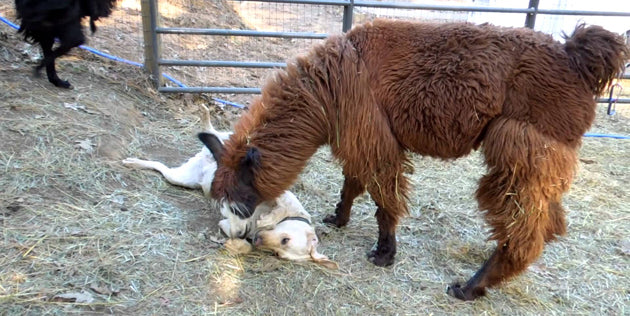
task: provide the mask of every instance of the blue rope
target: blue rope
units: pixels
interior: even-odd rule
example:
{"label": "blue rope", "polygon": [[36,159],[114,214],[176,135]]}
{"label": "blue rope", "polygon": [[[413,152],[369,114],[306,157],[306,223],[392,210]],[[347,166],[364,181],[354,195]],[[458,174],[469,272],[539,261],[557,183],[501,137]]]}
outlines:
{"label": "blue rope", "polygon": [[603,134],[591,133],[587,133],[583,135],[585,136],[584,137],[606,138],[623,139],[630,139],[630,137],[628,136],[617,135]]}
{"label": "blue rope", "polygon": [[140,67],[141,67],[145,66],[141,63],[136,62],[128,60],[112,55],[105,53],[88,46],[84,45],[80,45],[79,47],[90,52],[108,59]]}
{"label": "blue rope", "polygon": [[5,18],[1,16],[0,15],[0,20],[13,28],[17,30],[19,29],[19,26],[13,23]]}

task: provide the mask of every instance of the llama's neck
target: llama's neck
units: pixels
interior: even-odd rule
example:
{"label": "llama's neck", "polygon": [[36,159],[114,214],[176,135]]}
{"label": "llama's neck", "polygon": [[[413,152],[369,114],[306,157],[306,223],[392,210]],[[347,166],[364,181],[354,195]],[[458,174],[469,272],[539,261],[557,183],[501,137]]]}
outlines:
{"label": "llama's neck", "polygon": [[256,100],[248,112],[241,119],[236,127],[234,140],[241,149],[240,152],[246,152],[246,148],[253,146],[257,147],[261,154],[261,165],[255,173],[255,186],[264,200],[276,198],[292,185],[308,160],[321,145],[338,143],[340,134],[339,118],[340,108],[347,106],[345,102],[353,102],[352,98],[347,96],[342,82],[350,79],[344,77],[356,73],[357,58],[354,49],[343,37],[332,37],[322,45],[317,46],[306,56],[298,58],[264,86],[262,96]]}
{"label": "llama's neck", "polygon": [[329,141],[329,133],[327,111],[318,101],[311,98],[300,89],[296,89],[296,78],[284,78],[278,77],[276,82],[268,84],[264,90],[263,96],[256,100],[250,109],[249,113],[245,114],[236,127],[236,136],[240,137],[239,141],[243,147],[257,147],[261,154],[261,165],[255,172],[255,186],[261,196],[264,200],[270,200],[279,196],[293,184],[311,156],[315,153],[318,148]]}

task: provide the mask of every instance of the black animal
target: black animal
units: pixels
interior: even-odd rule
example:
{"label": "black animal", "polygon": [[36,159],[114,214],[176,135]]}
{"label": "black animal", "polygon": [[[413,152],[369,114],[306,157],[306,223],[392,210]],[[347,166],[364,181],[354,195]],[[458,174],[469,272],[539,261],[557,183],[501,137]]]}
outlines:
{"label": "black animal", "polygon": [[[39,65],[34,69],[37,77],[42,68],[46,67],[46,73],[49,81],[58,87],[71,88],[70,82],[59,79],[55,67],[55,59],[69,52],[71,48],[81,45],[85,42],[81,20],[88,16],[90,20],[90,28],[93,34],[96,30],[95,22],[99,19],[110,15],[117,0],[15,0],[17,16],[21,21],[19,32],[23,34],[26,41],[40,44],[43,51],[44,57]],[[53,50],[53,45],[56,37],[59,41],[59,46]]]}

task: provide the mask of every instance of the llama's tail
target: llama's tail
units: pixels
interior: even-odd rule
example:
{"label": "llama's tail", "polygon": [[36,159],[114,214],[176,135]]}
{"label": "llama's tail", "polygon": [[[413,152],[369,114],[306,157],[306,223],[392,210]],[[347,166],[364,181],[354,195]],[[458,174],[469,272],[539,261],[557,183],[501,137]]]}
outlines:
{"label": "llama's tail", "polygon": [[566,41],[565,46],[565,50],[569,56],[571,65],[581,76],[584,81],[589,85],[595,95],[600,95],[613,80],[623,73],[625,61],[630,57],[630,50],[624,39],[621,35],[610,32],[599,26],[588,26],[581,24],[576,27],[571,36],[564,35]]}

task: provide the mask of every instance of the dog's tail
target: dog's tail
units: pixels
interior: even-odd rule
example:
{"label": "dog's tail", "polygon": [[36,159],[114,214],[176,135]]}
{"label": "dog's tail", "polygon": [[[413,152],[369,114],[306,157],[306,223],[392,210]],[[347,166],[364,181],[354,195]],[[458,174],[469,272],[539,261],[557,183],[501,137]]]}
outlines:
{"label": "dog's tail", "polygon": [[569,56],[571,65],[580,75],[585,82],[592,90],[595,95],[600,95],[611,82],[622,74],[625,68],[624,64],[630,57],[630,50],[624,39],[621,35],[610,32],[599,26],[588,26],[581,24],[576,27],[571,36],[563,35],[566,40],[565,45],[565,50]]}

